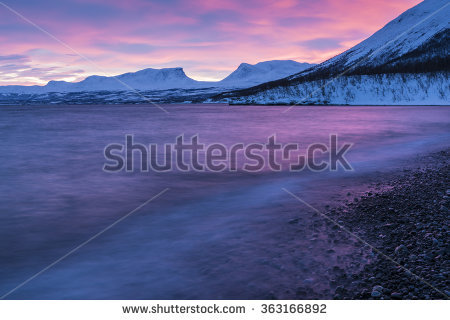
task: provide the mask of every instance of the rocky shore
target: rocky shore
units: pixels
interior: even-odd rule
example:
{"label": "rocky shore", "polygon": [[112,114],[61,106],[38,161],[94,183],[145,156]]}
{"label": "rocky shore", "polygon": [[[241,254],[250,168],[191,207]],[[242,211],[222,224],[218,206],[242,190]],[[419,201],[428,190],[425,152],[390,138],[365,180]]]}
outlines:
{"label": "rocky shore", "polygon": [[360,272],[352,274],[342,273],[342,270],[336,270],[334,299],[448,299],[450,295],[450,263],[449,259],[450,251],[449,243],[450,227],[448,218],[450,205],[450,149],[423,157],[419,160],[420,166],[406,169],[390,181],[385,181],[375,184],[373,188],[364,195],[343,206],[329,211],[328,215],[341,225],[367,242],[360,245],[371,251],[369,261]]}

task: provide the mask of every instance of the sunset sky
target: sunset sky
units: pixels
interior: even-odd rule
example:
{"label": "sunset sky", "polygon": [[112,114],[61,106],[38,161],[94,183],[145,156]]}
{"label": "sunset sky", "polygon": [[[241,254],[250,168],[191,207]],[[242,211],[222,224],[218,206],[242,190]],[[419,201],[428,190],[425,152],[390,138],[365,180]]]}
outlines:
{"label": "sunset sky", "polygon": [[[229,0],[159,0],[0,0],[0,4],[9,6],[14,12],[0,5],[0,85],[19,84],[44,84],[51,80],[78,81],[91,74],[114,75],[146,68],[183,67],[187,75],[197,80],[220,80],[234,70],[241,62],[254,63],[267,60],[284,59],[315,63],[321,62],[345,50],[369,36],[405,10],[421,2],[420,0]],[[49,33],[43,32],[16,14],[21,15]],[[87,58],[92,63],[77,55],[74,51]],[[73,51],[61,43],[67,44]]]}

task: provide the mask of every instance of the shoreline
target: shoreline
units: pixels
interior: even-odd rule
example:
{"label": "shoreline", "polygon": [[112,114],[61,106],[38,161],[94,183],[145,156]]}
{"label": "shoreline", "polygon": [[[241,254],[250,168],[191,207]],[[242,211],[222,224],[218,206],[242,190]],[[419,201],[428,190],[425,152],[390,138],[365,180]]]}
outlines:
{"label": "shoreline", "polygon": [[130,102],[122,101],[124,102],[110,103],[72,103],[68,102],[56,103],[0,103],[0,107],[50,107],[73,106],[105,107],[125,106],[133,106],[154,107],[155,104],[165,106],[191,106],[206,107],[210,106],[219,107],[276,107],[426,107],[450,107],[450,104],[363,104],[318,104],[293,104],[285,103],[287,104],[279,103],[272,104],[268,103],[267,104],[249,103],[229,103],[219,102],[215,103],[211,102],[194,102],[190,103],[182,102],[175,102],[171,103],[165,102],[152,104],[147,102],[141,103]]}
{"label": "shoreline", "polygon": [[[390,178],[378,182],[361,197],[328,211],[327,215],[346,229],[357,235],[379,251],[371,249],[367,244],[358,243],[370,252],[369,261],[360,272],[354,273],[345,272],[341,269],[333,270],[336,278],[333,299],[447,299],[450,294],[449,284],[450,266],[449,256],[450,252],[448,236],[450,232],[450,226],[447,218],[450,205],[450,149],[420,157],[401,173]],[[331,224],[328,226],[336,230],[337,226]]]}

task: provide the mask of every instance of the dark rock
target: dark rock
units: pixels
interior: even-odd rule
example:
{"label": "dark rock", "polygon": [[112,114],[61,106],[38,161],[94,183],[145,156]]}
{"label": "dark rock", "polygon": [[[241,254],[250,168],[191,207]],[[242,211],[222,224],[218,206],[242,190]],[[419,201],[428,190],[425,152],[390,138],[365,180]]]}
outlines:
{"label": "dark rock", "polygon": [[407,247],[406,246],[402,244],[402,245],[396,247],[395,250],[395,254],[400,255],[406,254],[408,251]]}
{"label": "dark rock", "polygon": [[378,291],[372,291],[371,296],[375,298],[381,297],[382,295],[383,294]]}
{"label": "dark rock", "polygon": [[377,285],[373,287],[372,290],[373,291],[383,292],[383,287],[379,285]]}

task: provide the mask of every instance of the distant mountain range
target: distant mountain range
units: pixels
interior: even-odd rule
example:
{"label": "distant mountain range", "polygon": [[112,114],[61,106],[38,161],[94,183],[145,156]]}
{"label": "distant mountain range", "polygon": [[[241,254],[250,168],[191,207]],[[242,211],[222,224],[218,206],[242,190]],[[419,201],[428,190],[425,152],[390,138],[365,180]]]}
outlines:
{"label": "distant mountain range", "polygon": [[263,62],[252,65],[243,63],[225,79],[217,82],[205,82],[193,80],[186,75],[182,68],[157,69],[146,69],[133,73],[122,74],[116,77],[92,76],[76,83],[60,81],[51,81],[45,86],[10,86],[0,87],[0,104],[57,104],[61,103],[86,104],[109,103],[166,103],[198,103],[265,104],[408,105],[449,105],[450,81],[449,45],[450,2],[446,0],[426,0],[402,14],[367,39],[341,54],[318,65],[279,60]]}
{"label": "distant mountain range", "polygon": [[0,87],[0,93],[30,93],[67,92],[115,91],[150,90],[187,89],[194,89],[214,87],[227,88],[244,88],[260,84],[269,81],[277,80],[312,67],[315,64],[301,63],[290,60],[275,60],[273,61],[260,62],[254,65],[243,63],[233,72],[227,77],[221,81],[213,82],[197,81],[188,77],[184,72],[182,68],[174,68],[154,69],[150,68],[131,73],[127,73],[112,77],[93,75],[79,82],[51,81],[46,86],[6,86]]}
{"label": "distant mountain range", "polygon": [[341,54],[314,67],[282,79],[266,83],[250,88],[220,94],[210,100],[230,103],[283,104],[415,104],[449,104],[449,45],[450,2],[446,0],[426,0],[402,14],[367,39]]}

